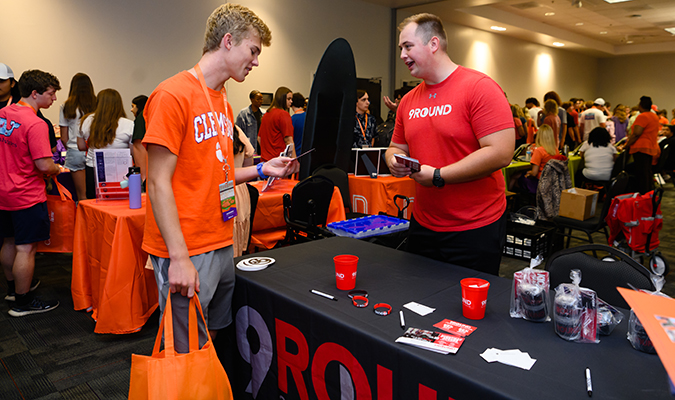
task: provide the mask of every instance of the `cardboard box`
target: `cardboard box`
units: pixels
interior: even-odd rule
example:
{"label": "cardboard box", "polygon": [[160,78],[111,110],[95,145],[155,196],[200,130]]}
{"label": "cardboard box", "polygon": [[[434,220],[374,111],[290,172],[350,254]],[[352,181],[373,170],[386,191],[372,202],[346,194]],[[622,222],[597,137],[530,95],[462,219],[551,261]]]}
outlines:
{"label": "cardboard box", "polygon": [[563,191],[561,195],[561,200],[560,204],[559,215],[565,217],[582,221],[591,218],[595,215],[598,196],[598,192],[596,191],[577,188],[572,188]]}

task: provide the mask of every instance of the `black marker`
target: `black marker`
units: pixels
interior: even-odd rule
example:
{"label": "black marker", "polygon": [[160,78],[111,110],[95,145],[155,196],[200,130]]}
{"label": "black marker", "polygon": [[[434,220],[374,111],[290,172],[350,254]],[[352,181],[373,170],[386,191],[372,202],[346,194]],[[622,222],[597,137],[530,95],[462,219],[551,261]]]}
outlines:
{"label": "black marker", "polygon": [[312,289],[310,292],[316,295],[332,300],[337,301],[337,300],[338,299],[333,296],[317,290]]}
{"label": "black marker", "polygon": [[401,328],[405,330],[405,322],[404,315],[402,309],[400,309],[399,312],[400,320],[400,324]]}
{"label": "black marker", "polygon": [[592,390],[591,373],[589,368],[586,368],[585,373],[586,377],[586,381],[587,391],[589,397],[592,397]]}

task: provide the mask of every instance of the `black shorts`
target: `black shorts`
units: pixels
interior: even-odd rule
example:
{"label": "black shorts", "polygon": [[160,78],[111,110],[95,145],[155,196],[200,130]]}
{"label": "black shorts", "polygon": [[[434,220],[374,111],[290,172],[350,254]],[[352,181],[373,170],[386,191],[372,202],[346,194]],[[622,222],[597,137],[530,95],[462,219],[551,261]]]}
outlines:
{"label": "black shorts", "polygon": [[506,216],[504,213],[498,220],[486,226],[466,231],[450,232],[436,232],[422,226],[412,217],[410,222],[407,251],[437,260],[491,274],[498,275],[506,234]]}
{"label": "black shorts", "polygon": [[0,210],[0,238],[13,237],[16,245],[28,244],[48,240],[50,237],[50,221],[46,202],[42,202],[30,207],[26,209],[13,211]]}

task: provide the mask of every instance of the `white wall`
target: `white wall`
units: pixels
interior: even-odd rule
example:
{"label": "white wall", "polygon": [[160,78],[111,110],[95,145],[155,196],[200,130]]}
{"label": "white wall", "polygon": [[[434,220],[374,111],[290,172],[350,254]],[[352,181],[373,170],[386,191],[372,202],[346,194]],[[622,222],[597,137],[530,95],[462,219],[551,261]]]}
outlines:
{"label": "white wall", "polygon": [[[543,95],[552,89],[557,92],[563,101],[576,97],[588,99],[597,97],[599,92],[597,75],[598,59],[569,51],[543,46],[502,35],[444,22],[444,26],[448,36],[448,54],[455,63],[484,72],[495,80],[507,94],[510,102],[523,106],[527,97],[537,97],[543,104]],[[400,87],[402,82],[413,79],[402,61],[397,58],[396,75],[396,86]],[[400,10],[397,14],[397,24],[410,15],[425,11],[424,5],[410,9]]]}
{"label": "white wall", "polygon": [[658,108],[667,110],[669,121],[675,117],[671,112],[675,107],[675,89],[673,73],[675,69],[675,54],[656,54],[648,55],[625,56],[601,59],[599,63],[599,84],[601,88],[601,92],[605,99],[615,104],[621,103],[632,106],[637,104],[641,96],[646,95],[651,97],[653,102]]}
{"label": "white wall", "polygon": [[[58,124],[58,106],[65,101],[72,76],[79,71],[91,76],[96,92],[106,88],[115,88],[121,93],[126,106],[130,108],[130,100],[138,94],[149,95],[159,82],[182,70],[190,68],[200,59],[206,20],[212,11],[225,1],[213,0],[188,1],[184,0],[38,0],[22,1],[0,0],[3,22],[0,26],[0,61],[9,65],[18,76],[26,69],[41,69],[55,74],[61,81],[62,90],[57,93],[58,101],[44,114]],[[388,8],[354,0],[241,0],[241,4],[248,6],[266,22],[272,31],[272,46],[263,50],[260,59],[260,66],[251,72],[244,83],[228,82],[228,98],[236,112],[249,104],[248,93],[253,89],[274,92],[278,86],[287,86],[308,96],[311,85],[310,78],[328,44],[337,37],[345,37],[353,47],[358,77],[383,77],[383,89],[389,86],[389,52],[390,12]]]}

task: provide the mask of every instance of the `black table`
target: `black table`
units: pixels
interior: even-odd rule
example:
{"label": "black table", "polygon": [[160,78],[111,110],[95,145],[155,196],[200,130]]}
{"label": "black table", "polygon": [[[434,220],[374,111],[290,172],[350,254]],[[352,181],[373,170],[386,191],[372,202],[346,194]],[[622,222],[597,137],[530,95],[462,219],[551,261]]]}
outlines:
{"label": "black table", "polygon": [[[592,370],[594,399],[670,398],[666,373],[658,357],[633,350],[626,338],[627,317],[610,336],[602,336],[600,344],[580,344],[564,341],[554,333],[552,323],[534,323],[509,317],[509,303],[512,281],[357,240],[345,238],[332,238],[270,251],[259,255],[276,258],[276,263],[263,271],[243,272],[238,270],[234,300],[239,351],[245,357],[238,359],[237,372],[231,379],[236,399],[425,399],[509,398],[528,399],[555,398],[587,398],[584,374],[586,366]],[[404,332],[399,325],[398,310],[411,300],[432,307],[437,311],[423,317],[405,309],[407,326],[440,331],[432,325],[446,318],[478,327],[455,354],[444,355],[394,342]],[[332,257],[339,254],[353,254],[360,257],[356,288],[368,290],[370,303],[367,308],[355,308],[345,293],[336,289]],[[474,276],[490,281],[486,317],[474,322],[462,316],[460,279]],[[519,349],[537,360],[530,371],[497,363],[487,363],[478,355],[490,347],[501,349]],[[390,303],[394,311],[387,317],[374,315],[372,305],[378,302]],[[311,288],[335,295],[340,301],[332,301],[309,293]]]}

